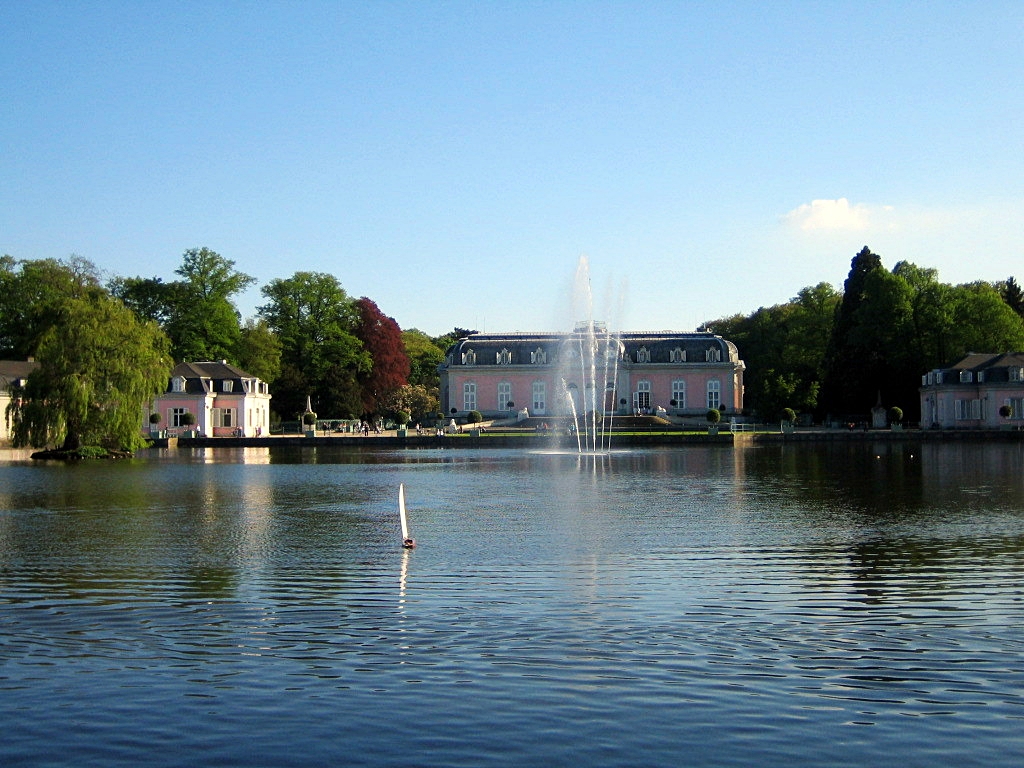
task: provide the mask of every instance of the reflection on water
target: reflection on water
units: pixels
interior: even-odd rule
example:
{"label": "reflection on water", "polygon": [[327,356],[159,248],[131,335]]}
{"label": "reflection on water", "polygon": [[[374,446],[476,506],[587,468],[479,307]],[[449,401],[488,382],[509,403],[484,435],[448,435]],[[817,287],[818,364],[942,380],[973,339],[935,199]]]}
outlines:
{"label": "reflection on water", "polygon": [[[878,444],[615,451],[603,456],[512,451],[421,450],[378,452],[323,448],[165,451],[127,462],[69,465],[0,464],[0,763],[83,761],[106,765],[392,765],[661,765],[804,765],[938,764],[1017,765],[1024,756],[1024,646],[1021,578],[1024,573],[1024,493],[1021,449],[1007,444]],[[401,550],[394,494],[404,481],[419,548]]]}

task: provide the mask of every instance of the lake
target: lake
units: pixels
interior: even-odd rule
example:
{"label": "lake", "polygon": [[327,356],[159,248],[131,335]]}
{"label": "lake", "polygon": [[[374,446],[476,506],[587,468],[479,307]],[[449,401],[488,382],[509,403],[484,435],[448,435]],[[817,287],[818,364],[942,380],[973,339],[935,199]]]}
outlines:
{"label": "lake", "polygon": [[[632,449],[596,456],[526,450],[279,448],[153,450],[131,460],[63,465],[10,459],[0,466],[0,764],[136,766],[479,766],[870,766],[1019,766],[1024,760],[1024,449],[1014,443],[870,443]],[[416,550],[402,550],[396,509],[398,483],[404,483]]]}

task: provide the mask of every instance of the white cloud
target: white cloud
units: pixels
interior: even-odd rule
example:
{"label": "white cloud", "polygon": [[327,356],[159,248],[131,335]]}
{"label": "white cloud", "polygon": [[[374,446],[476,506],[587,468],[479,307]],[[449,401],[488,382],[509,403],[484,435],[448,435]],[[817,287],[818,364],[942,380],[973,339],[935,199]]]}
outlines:
{"label": "white cloud", "polygon": [[[851,205],[848,199],[840,198],[833,200],[814,200],[809,204],[803,204],[789,212],[782,218],[785,222],[804,231],[825,230],[862,231],[870,228],[873,210],[865,204]],[[887,207],[879,210],[888,211],[892,209]]]}

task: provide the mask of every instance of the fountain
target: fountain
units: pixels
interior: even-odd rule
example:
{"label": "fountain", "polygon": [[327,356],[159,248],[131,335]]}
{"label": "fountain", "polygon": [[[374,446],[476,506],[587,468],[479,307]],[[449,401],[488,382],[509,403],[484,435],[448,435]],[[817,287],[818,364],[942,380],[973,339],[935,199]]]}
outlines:
{"label": "fountain", "polygon": [[572,308],[577,321],[573,331],[567,335],[559,355],[559,374],[566,411],[571,417],[572,430],[576,437],[578,454],[606,454],[611,448],[611,430],[617,405],[618,377],[618,364],[621,357],[621,346],[618,334],[610,331],[605,323],[594,321],[594,304],[587,256],[581,256],[577,266],[572,293]]}

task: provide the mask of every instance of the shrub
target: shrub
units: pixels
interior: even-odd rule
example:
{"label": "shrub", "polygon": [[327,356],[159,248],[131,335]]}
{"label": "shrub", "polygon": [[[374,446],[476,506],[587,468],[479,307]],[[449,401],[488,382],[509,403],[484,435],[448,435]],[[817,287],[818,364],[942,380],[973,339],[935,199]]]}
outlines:
{"label": "shrub", "polygon": [[890,422],[895,423],[901,423],[903,418],[903,412],[901,408],[895,406],[890,408],[888,414]]}
{"label": "shrub", "polygon": [[149,424],[159,424],[161,420],[161,416],[158,412],[154,412],[149,415]]}
{"label": "shrub", "polygon": [[407,411],[398,411],[395,416],[397,423],[403,426],[409,423],[411,418],[411,414]]}
{"label": "shrub", "polygon": [[999,415],[1004,418],[1010,418],[1013,414],[1013,410],[1011,406],[1007,404],[1003,404],[999,409]]}
{"label": "shrub", "polygon": [[180,423],[184,426],[188,427],[196,424],[196,416],[192,412],[186,411],[180,418]]}
{"label": "shrub", "polygon": [[719,410],[712,408],[707,411],[706,418],[709,423],[714,424],[719,423],[721,418],[721,414]]}
{"label": "shrub", "polygon": [[796,414],[794,410],[788,407],[783,409],[782,414],[782,420],[791,424],[796,420]]}
{"label": "shrub", "polygon": [[317,414],[314,412],[307,412],[302,415],[302,423],[308,426],[311,425],[315,425],[317,418]]}
{"label": "shrub", "polygon": [[467,415],[467,422],[472,424],[479,423],[483,421],[483,416],[479,411],[475,410],[471,410]]}

